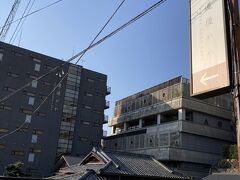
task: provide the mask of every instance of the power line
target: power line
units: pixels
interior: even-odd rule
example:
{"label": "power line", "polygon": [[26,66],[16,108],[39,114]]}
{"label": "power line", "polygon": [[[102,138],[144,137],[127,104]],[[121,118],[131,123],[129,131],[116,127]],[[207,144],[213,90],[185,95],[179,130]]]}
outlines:
{"label": "power line", "polygon": [[0,28],[1,29],[7,26],[8,25],[9,25],[21,20],[22,19],[23,19],[29,16],[41,11],[54,5],[64,0],[59,0],[57,1],[56,1],[41,8],[30,13],[26,15],[11,22],[6,25],[5,25],[1,27]]}
{"label": "power line", "polygon": [[[15,29],[11,38],[10,38],[9,42],[10,44],[15,34],[18,29],[18,28],[21,23],[22,19],[21,19],[18,23]],[[22,18],[23,18],[23,17],[27,11],[28,8],[32,0],[29,0],[25,9],[21,17]]]}
{"label": "power line", "polygon": [[[52,90],[44,99],[32,113],[31,115],[34,115],[41,107],[47,100],[55,91],[66,77],[67,77],[69,73],[66,73],[56,85]],[[91,42],[89,46],[87,47],[90,47],[102,32],[106,27],[112,19],[123,4],[126,1],[124,0],[123,0],[111,16],[105,24]],[[19,127],[12,131],[7,134],[6,134],[2,136],[0,136],[0,139],[3,139],[5,137],[15,133],[16,132],[22,128],[26,123],[26,121],[24,121]],[[84,55],[87,51],[85,51],[79,58],[77,62],[75,62],[75,66],[79,61]]]}
{"label": "power line", "polygon": [[[166,1],[167,0],[161,0],[159,1],[144,11],[130,20],[126,23],[121,26],[113,31],[109,34],[102,38],[98,41],[87,48],[78,53],[66,61],[62,64],[50,70],[50,71],[35,79],[35,81],[39,81],[40,80],[59,69],[68,63],[72,61],[82,55],[82,54],[100,44],[109,38],[113,36],[122,30],[127,27],[131,24],[147,14],[153,10]],[[26,84],[8,95],[1,99],[0,102],[1,103],[8,99],[12,96],[16,94],[18,92],[29,86],[30,86],[31,82],[30,82]]]}
{"label": "power line", "polygon": [[[45,77],[52,72],[53,72],[61,67],[67,63],[70,62],[75,59],[79,56],[101,43],[114,35],[131,24],[147,14],[153,10],[166,1],[167,0],[161,0],[156,3],[141,13],[133,18],[129,21],[121,26],[115,30],[113,31],[109,34],[98,41],[87,48],[83,50],[74,56],[72,57],[67,61],[61,65],[56,67],[40,77],[35,79],[37,81]],[[2,98],[4,99],[0,100],[0,103],[7,99],[13,95],[20,91],[26,87],[28,87],[31,83],[29,82],[22,87],[10,94],[11,95],[6,97],[8,98]],[[11,132],[0,137],[0,139],[1,139],[7,136],[12,134],[23,127],[24,126],[26,122],[25,122],[20,125],[21,128],[18,128]],[[61,79],[63,80],[65,76]],[[42,104],[43,103],[39,104],[42,105]],[[66,74],[68,74],[67,72]]]}
{"label": "power line", "polygon": [[15,0],[15,1],[7,18],[5,22],[3,27],[1,29],[0,36],[0,40],[3,41],[4,41],[6,37],[12,23],[15,16],[17,10],[19,6],[21,0]]}
{"label": "power line", "polygon": [[[23,27],[23,26],[27,18],[24,18],[22,22],[22,23],[18,29],[18,31],[17,31],[12,43],[12,45],[15,41],[15,40],[17,37],[21,29],[21,32]],[[35,0],[33,0],[33,1],[29,9],[28,10],[27,14],[29,14],[35,2]],[[20,34],[20,38],[21,40],[21,36]],[[21,33],[22,35],[22,32]],[[19,45],[18,44],[18,46],[19,46]]]}
{"label": "power line", "polygon": [[[91,46],[102,32],[108,24],[112,19],[123,4],[125,1],[126,0],[123,0],[119,5],[112,15],[105,24],[99,32],[94,38],[89,45],[88,48],[92,47]],[[85,54],[86,52],[85,50],[84,54],[83,52],[81,56],[80,54],[80,56],[76,63],[76,65]]]}

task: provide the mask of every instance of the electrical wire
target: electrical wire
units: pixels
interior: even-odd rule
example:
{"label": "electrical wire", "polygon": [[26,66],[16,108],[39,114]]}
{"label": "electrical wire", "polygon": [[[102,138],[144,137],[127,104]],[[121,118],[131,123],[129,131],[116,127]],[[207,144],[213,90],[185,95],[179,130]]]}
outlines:
{"label": "electrical wire", "polygon": [[[123,4],[125,1],[126,0],[123,0],[119,5],[112,15],[105,24],[99,32],[94,38],[89,45],[88,48],[92,47],[91,46],[102,32],[108,24],[112,19]],[[85,52],[81,55],[80,56],[76,63],[77,64],[85,54],[87,52]]]}
{"label": "electrical wire", "polygon": [[[12,45],[15,41],[15,40],[17,37],[21,29],[21,32],[23,27],[23,26],[27,18],[27,17],[23,19],[22,23],[18,29],[18,31],[17,31],[12,43]],[[35,0],[33,0],[33,1],[29,9],[28,10],[27,14],[29,14],[35,2]],[[19,43],[21,39],[21,34],[20,36]],[[22,32],[21,33],[22,35]]]}
{"label": "electrical wire", "polygon": [[32,0],[29,0],[25,9],[22,15],[20,20],[17,25],[13,33],[11,38],[10,38],[9,42],[10,44],[15,34],[19,27],[19,25],[20,25],[23,18],[25,14],[26,13],[29,6]]}
{"label": "electrical wire", "polygon": [[[89,50],[100,44],[109,38],[113,36],[136,21],[150,12],[166,1],[168,0],[161,0],[159,1],[144,11],[130,20],[126,23],[122,25],[118,28],[113,31],[109,34],[99,40],[95,43],[94,43],[89,47],[81,51],[75,55],[73,56],[62,64],[50,70],[50,71],[35,79],[35,81],[39,81],[40,80],[59,69],[68,63],[72,61],[77,58],[84,53]],[[0,98],[0,103],[4,102],[5,101],[20,91],[29,86],[30,86],[31,82],[29,82],[18,89],[14,91],[8,95],[1,99]]]}
{"label": "electrical wire", "polygon": [[[63,81],[68,75],[70,73],[66,73],[61,79],[55,86],[52,90],[44,99],[38,106],[31,114],[32,115],[34,115],[41,107],[47,100],[55,91]],[[106,27],[118,11],[125,1],[126,0],[123,0],[111,16],[101,29],[91,42],[88,47],[90,47],[102,32]],[[0,136],[0,139],[4,139],[3,138],[12,134],[16,132],[22,128],[26,123],[26,121],[24,121],[19,127],[12,131],[2,136]],[[77,62],[75,62],[75,66],[77,64],[87,51],[85,51],[85,53],[80,56]]]}
{"label": "electrical wire", "polygon": [[[60,68],[64,65],[70,62],[89,50],[98,45],[106,40],[119,32],[123,29],[127,27],[131,24],[147,14],[156,8],[167,0],[161,0],[159,1],[147,9],[124,24],[101,39],[87,48],[83,50],[71,58],[61,65],[54,68],[47,73],[34,80],[37,81],[45,77],[49,74]],[[9,95],[4,98],[3,97],[0,101],[0,103],[6,100],[12,96],[13,95],[27,87],[32,83],[30,82],[18,89]],[[22,128],[26,123],[25,121],[22,125],[20,125],[21,128],[19,128],[18,128],[11,132],[2,136],[0,136],[0,139],[12,134],[18,130]],[[67,72],[66,74],[68,74]]]}
{"label": "electrical wire", "polygon": [[1,29],[8,25],[12,24],[21,20],[29,16],[39,12],[48,8],[64,0],[59,0],[57,1],[56,1],[43,7],[36,10],[22,17],[15,20],[10,23],[8,23],[8,24],[1,27],[0,28]]}
{"label": "electrical wire", "polygon": [[0,40],[3,41],[4,41],[10,28],[11,24],[14,19],[16,12],[19,6],[21,0],[15,0],[10,12],[5,22],[3,27],[0,32]]}

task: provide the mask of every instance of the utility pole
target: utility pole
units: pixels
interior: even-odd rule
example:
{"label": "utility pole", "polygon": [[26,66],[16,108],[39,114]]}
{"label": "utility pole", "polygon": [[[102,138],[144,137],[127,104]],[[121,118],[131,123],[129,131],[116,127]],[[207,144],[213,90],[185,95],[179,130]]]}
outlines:
{"label": "utility pole", "polygon": [[234,82],[233,80],[234,84],[233,90],[234,94],[234,105],[235,109],[234,110],[236,121],[236,126],[237,146],[238,154],[239,172],[240,170],[240,58],[240,30],[239,15],[238,0],[230,0],[230,1],[232,8],[231,10],[232,16],[233,39],[231,39],[232,43],[234,49],[233,60],[233,64],[234,70],[233,68],[234,76],[233,74]]}

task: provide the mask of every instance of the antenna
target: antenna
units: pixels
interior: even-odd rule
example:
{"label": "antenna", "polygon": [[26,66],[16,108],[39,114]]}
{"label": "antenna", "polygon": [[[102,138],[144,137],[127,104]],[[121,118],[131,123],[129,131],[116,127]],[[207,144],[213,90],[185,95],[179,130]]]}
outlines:
{"label": "antenna", "polygon": [[7,20],[6,20],[4,25],[0,33],[0,40],[3,41],[4,41],[10,28],[11,24],[11,22],[12,22],[14,18],[18,8],[21,0],[15,0],[15,1],[9,14]]}

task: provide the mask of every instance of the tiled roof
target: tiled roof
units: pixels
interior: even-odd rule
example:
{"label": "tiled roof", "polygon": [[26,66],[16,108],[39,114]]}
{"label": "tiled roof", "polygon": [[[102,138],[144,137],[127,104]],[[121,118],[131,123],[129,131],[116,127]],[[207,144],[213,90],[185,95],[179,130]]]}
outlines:
{"label": "tiled roof", "polygon": [[75,165],[80,163],[83,158],[84,157],[79,157],[69,156],[63,155],[65,156],[62,156],[65,160],[68,165],[70,166]]}
{"label": "tiled roof", "polygon": [[178,179],[182,179],[181,177],[174,174],[165,166],[161,163],[156,160],[151,156],[138,154],[129,153],[125,152],[107,151],[106,150],[106,154],[114,163],[109,164],[109,166],[105,166],[102,170],[101,168],[101,173],[108,174],[119,174],[135,176],[143,176],[156,177],[160,177]]}
{"label": "tiled roof", "polygon": [[104,175],[128,176],[152,178],[175,179],[190,179],[185,177],[176,175],[169,169],[161,163],[159,162],[151,156],[147,155],[128,153],[129,152],[107,151],[103,151],[99,149],[94,148],[91,153],[90,153],[78,164],[68,167],[60,169],[56,176],[51,177],[48,179],[67,179],[65,180],[72,179],[70,180],[77,179],[104,179]]}

